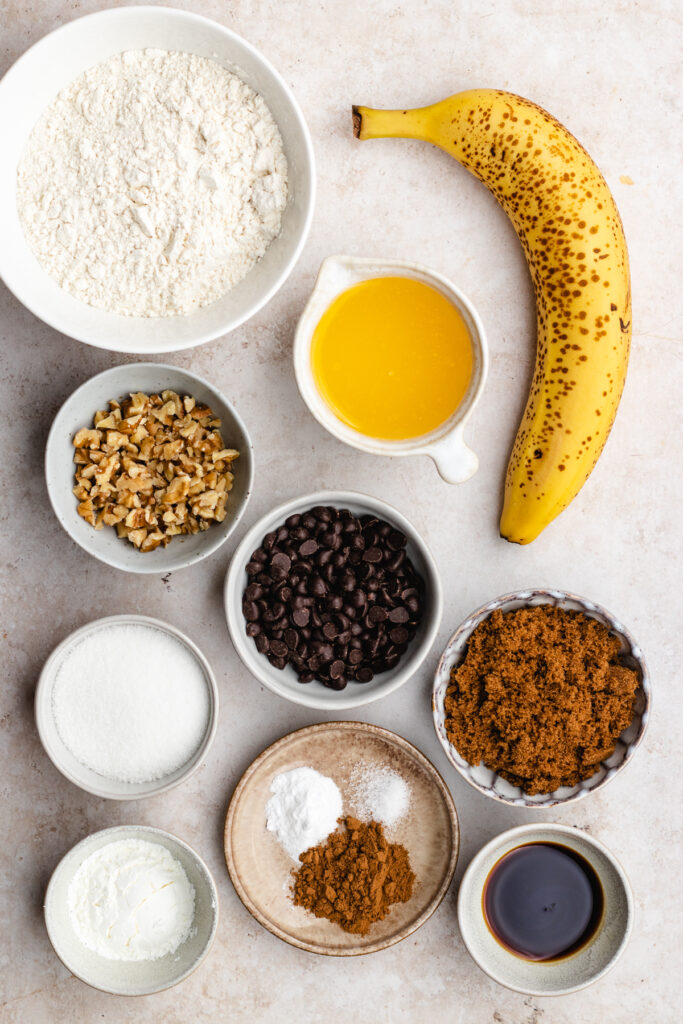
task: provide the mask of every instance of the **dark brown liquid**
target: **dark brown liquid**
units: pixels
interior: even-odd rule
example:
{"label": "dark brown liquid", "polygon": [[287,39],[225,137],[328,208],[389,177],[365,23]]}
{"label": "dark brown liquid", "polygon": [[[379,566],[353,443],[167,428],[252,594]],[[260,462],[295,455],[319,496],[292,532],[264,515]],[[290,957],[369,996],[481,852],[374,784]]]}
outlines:
{"label": "dark brown liquid", "polygon": [[495,938],[509,951],[522,958],[534,961],[554,960],[578,951],[595,934],[602,916],[604,901],[602,889],[596,873],[587,861],[573,850],[558,843],[527,843],[505,854],[493,867],[484,885],[483,904],[486,921]]}

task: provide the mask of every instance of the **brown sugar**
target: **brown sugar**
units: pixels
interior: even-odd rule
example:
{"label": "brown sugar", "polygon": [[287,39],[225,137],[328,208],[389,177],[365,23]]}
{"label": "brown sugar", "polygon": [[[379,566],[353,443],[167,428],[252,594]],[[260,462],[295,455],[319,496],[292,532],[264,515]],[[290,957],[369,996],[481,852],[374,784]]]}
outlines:
{"label": "brown sugar", "polygon": [[530,795],[553,792],[559,786],[571,786],[591,776],[614,751],[618,735],[631,724],[638,677],[636,672],[619,663],[619,640],[598,621],[580,613],[545,605],[503,613],[497,610],[477,626],[469,638],[465,659],[453,670],[445,701],[447,735],[460,754],[473,766],[481,762]]}
{"label": "brown sugar", "polygon": [[373,923],[385,918],[394,902],[408,902],[412,894],[415,878],[410,866],[408,853],[402,845],[388,843],[381,823],[375,822],[364,823],[350,817],[339,821],[345,826],[342,831],[332,833],[324,843],[300,854],[301,866],[295,871],[292,890],[295,904],[306,908],[316,916],[326,918],[336,923],[347,932],[365,935]]}

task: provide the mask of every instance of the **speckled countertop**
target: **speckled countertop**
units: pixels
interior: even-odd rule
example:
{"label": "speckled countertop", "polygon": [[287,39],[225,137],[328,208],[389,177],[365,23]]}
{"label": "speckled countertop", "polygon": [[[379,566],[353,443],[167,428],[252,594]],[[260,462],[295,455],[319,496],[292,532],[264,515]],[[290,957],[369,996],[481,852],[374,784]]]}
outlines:
{"label": "speckled countertop", "polygon": [[[51,417],[78,383],[123,359],[73,342],[40,323],[0,285],[2,455],[0,459],[2,610],[0,921],[0,1019],[4,1024],[246,1022],[358,1021],[479,1024],[617,1024],[630,1019],[665,1024],[681,1020],[680,798],[682,712],[676,643],[680,636],[680,443],[675,421],[680,401],[683,314],[674,226],[681,209],[681,7],[677,0],[609,0],[599,6],[588,0],[430,0],[327,1],[191,0],[177,5],[221,20],[263,50],[293,87],[313,133],[320,177],[317,211],[309,243],[290,281],[260,314],[233,335],[169,360],[209,376],[234,400],[251,430],[257,457],[256,490],[238,535],[208,561],[165,579],[127,576],[92,560],[63,534],[49,507],[41,467]],[[279,700],[247,675],[231,648],[222,611],[221,586],[232,549],[246,527],[276,502],[320,486],[364,489],[398,506],[423,533],[440,563],[445,590],[445,614],[438,641],[419,675],[393,696],[345,717],[391,727],[419,746],[444,774],[455,798],[463,831],[457,879],[437,914],[404,943],[371,957],[340,961],[301,953],[263,931],[240,905],[224,868],[221,839],[225,807],[239,775],[262,748],[289,730],[325,717]],[[528,585],[551,585],[584,594],[607,606],[631,628],[644,650],[653,677],[654,715],[644,746],[624,773],[597,795],[546,818],[588,829],[618,854],[633,883],[638,914],[630,946],[610,976],[580,994],[553,1000],[527,998],[495,986],[471,961],[458,934],[455,909],[458,880],[474,852],[495,833],[536,815],[495,805],[469,789],[451,769],[434,737],[429,710],[430,677],[446,637],[470,610],[497,594]],[[634,338],[629,376],[616,424],[597,468],[575,503],[533,545],[522,549],[499,540],[496,528],[506,459],[526,395],[533,354],[534,312],[529,276],[513,230],[488,192],[442,153],[417,143],[357,145],[351,138],[349,108],[353,101],[381,106],[418,105],[474,85],[500,86],[530,96],[558,116],[595,156],[615,194],[629,240],[634,286]],[[482,468],[465,486],[446,486],[427,459],[387,460],[345,448],[323,431],[301,405],[291,367],[292,334],[322,257],[334,251],[414,258],[450,276],[476,303],[488,331],[492,363],[486,390],[467,431]],[[218,676],[222,705],[217,739],[204,766],[184,786],[157,798],[127,805],[102,801],[77,790],[54,769],[39,745],[31,709],[35,683],[45,657],[67,633],[100,614],[146,612],[182,626],[207,654]],[[70,976],[51,951],[42,920],[42,898],[49,875],[62,854],[89,832],[124,821],[152,824],[175,832],[200,850],[217,878],[221,902],[220,932],[210,957],[196,974],[172,991],[137,1000],[104,996]],[[0,72],[44,34],[73,17],[101,8],[101,2],[0,0]]]}

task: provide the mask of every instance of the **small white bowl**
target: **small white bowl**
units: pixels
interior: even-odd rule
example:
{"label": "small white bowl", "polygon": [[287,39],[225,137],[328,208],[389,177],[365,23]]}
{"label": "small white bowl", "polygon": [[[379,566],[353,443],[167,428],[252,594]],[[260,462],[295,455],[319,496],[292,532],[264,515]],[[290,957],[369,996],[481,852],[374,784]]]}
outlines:
{"label": "small white bowl", "polygon": [[[404,260],[387,260],[335,255],[323,261],[312,293],[297,326],[294,343],[294,368],[300,393],[312,414],[333,436],[349,445],[370,453],[391,456],[428,455],[435,463],[439,473],[446,482],[459,483],[469,479],[478,469],[478,458],[465,443],[463,438],[464,428],[483,390],[488,367],[488,353],[483,323],[467,297],[446,278],[422,265]],[[370,279],[388,276],[408,277],[433,287],[455,306],[467,326],[472,343],[473,364],[472,375],[466,394],[451,416],[431,432],[420,437],[403,440],[386,440],[363,435],[346,424],[336,416],[321,395],[316,385],[311,364],[311,346],[315,330],[321,318],[336,297],[354,285]]]}
{"label": "small white bowl", "polygon": [[[188,567],[215,552],[231,534],[242,515],[251,494],[254,468],[253,449],[245,424],[229,400],[203,378],[174,366],[154,363],[134,363],[113,367],[89,379],[73,392],[56,415],[48,437],[45,456],[45,469],[48,494],[58,520],[73,540],[98,560],[126,572],[163,574]],[[114,527],[105,527],[97,531],[77,513],[78,502],[72,491],[75,471],[73,437],[81,427],[92,427],[95,411],[106,408],[109,399],[120,399],[131,392],[156,393],[166,389],[193,396],[199,401],[206,403],[221,420],[221,431],[225,444],[238,450],[241,454],[234,464],[234,483],[229,495],[226,519],[197,534],[173,537],[166,548],[161,546],[150,552],[141,552],[128,541],[118,537]]]}
{"label": "small white bowl", "polygon": [[[237,653],[250,672],[271,691],[292,702],[306,707],[335,712],[366,705],[395,691],[413,676],[428,654],[439,628],[443,607],[442,588],[436,563],[423,539],[407,519],[392,506],[376,498],[358,492],[329,490],[317,492],[293,499],[279,506],[260,519],[245,535],[232,558],[225,580],[224,603],[229,632]],[[407,555],[425,583],[425,607],[420,625],[406,652],[394,668],[377,675],[370,683],[362,684],[350,681],[343,691],[334,691],[316,680],[306,684],[300,683],[292,666],[288,665],[282,670],[275,669],[265,656],[258,652],[252,638],[246,635],[242,606],[243,594],[248,581],[245,567],[267,533],[283,523],[290,515],[303,512],[321,504],[348,509],[355,515],[372,514],[392,524],[407,536]]]}
{"label": "small white bowl", "polygon": [[[505,831],[486,844],[475,856],[466,870],[459,889],[457,909],[460,931],[469,953],[481,969],[496,982],[515,991],[535,996],[565,995],[586,987],[605,975],[614,965],[624,951],[633,926],[634,908],[630,884],[620,863],[604,845],[578,828],[548,823],[539,825],[525,825]],[[501,945],[490,931],[483,914],[483,892],[488,875],[500,858],[519,846],[536,842],[556,843],[574,850],[588,862],[598,877],[603,892],[604,904],[602,919],[595,934],[583,948],[563,958],[547,962],[532,962],[516,956]]]}
{"label": "small white bowl", "polygon": [[[191,348],[232,331],[262,308],[285,282],[300,255],[311,224],[315,195],[315,168],[311,138],[299,106],[284,79],[253,46],[221,24],[190,12],[166,7],[113,7],[69,22],[34,44],[9,70],[0,84],[0,221],[4,227],[0,253],[0,277],[21,302],[54,329],[93,346],[119,352],[158,353]],[[263,97],[280,129],[289,166],[289,200],[284,213],[281,233],[249,274],[234,288],[217,301],[186,316],[152,318],[124,316],[90,307],[61,288],[42,268],[26,241],[18,216],[16,200],[16,170],[34,123],[60,91],[87,69],[122,51],[154,48],[191,53],[211,59],[237,74]]]}
{"label": "small white bowl", "polygon": [[[183,782],[198,769],[208,752],[215,736],[218,720],[219,703],[218,688],[214,674],[206,658],[195,644],[182,632],[169,624],[157,619],[141,615],[125,614],[102,618],[91,622],[70,634],[54,649],[43,666],[35,693],[35,714],[38,733],[46,753],[54,765],[70,782],[88,792],[105,799],[122,800],[140,799],[166,792]],[[197,662],[204,676],[209,702],[209,713],[205,734],[197,750],[187,763],[178,767],[174,772],[159,779],[138,783],[132,783],[109,779],[81,763],[63,742],[56,725],[53,710],[53,689],[57,674],[66,654],[87,635],[107,626],[118,624],[139,624],[153,627],[168,634],[185,646]]]}
{"label": "small white bowl", "polygon": [[[214,881],[205,863],[191,847],[170,833],[148,826],[127,825],[109,828],[90,835],[74,846],[62,859],[54,870],[46,891],[44,903],[45,925],[54,951],[67,969],[80,980],[97,989],[116,995],[136,996],[152,994],[174,986],[190,975],[208,955],[217,930],[219,911],[218,895]],[[162,845],[179,861],[195,891],[195,910],[193,927],[188,938],[175,952],[155,960],[129,962],[110,960],[92,951],[82,944],[72,925],[68,907],[68,890],[74,875],[86,858],[102,847],[126,839],[140,840]]]}
{"label": "small white bowl", "polygon": [[[448,759],[466,782],[485,795],[505,804],[545,810],[583,798],[608,783],[629,761],[643,738],[649,719],[650,697],[649,675],[640,649],[627,629],[613,616],[599,605],[573,594],[558,590],[530,589],[505,595],[491,601],[471,614],[458,628],[449,640],[438,664],[433,686],[432,705],[434,728]],[[619,638],[621,658],[624,664],[638,673],[640,684],[637,691],[633,719],[630,726],[619,737],[614,751],[594,775],[572,787],[563,787],[550,794],[527,795],[522,790],[482,764],[473,767],[464,759],[450,741],[446,732],[444,703],[452,669],[464,659],[469,638],[476,627],[494,611],[508,612],[516,609],[549,604],[569,611],[577,611],[597,620]]]}

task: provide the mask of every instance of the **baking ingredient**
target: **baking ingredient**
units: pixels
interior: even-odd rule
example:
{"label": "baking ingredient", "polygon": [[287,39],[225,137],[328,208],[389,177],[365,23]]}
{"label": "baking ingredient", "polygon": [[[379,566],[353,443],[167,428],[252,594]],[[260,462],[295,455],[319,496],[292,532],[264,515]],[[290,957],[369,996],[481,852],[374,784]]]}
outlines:
{"label": "baking ingredient", "polygon": [[375,822],[363,823],[349,816],[343,822],[343,831],[332,833],[326,843],[306,851],[300,856],[301,865],[294,874],[292,891],[294,903],[312,912],[316,917],[325,918],[339,925],[344,931],[365,936],[372,924],[386,917],[394,903],[407,901],[411,898],[415,881],[407,850],[402,845],[387,843],[382,824]]}
{"label": "baking ingredient", "polygon": [[61,740],[78,761],[104,777],[128,783],[141,783],[165,777],[187,763],[196,753],[206,733],[209,717],[208,685],[202,667],[188,647],[173,635],[150,624],[123,622],[107,622],[83,635],[61,655],[52,689],[53,719]]}
{"label": "baking ingredient", "polygon": [[618,638],[596,619],[547,604],[503,613],[498,609],[478,625],[469,638],[464,660],[453,668],[445,700],[445,727],[449,740],[471,765],[482,763],[530,795],[552,792],[561,786],[572,786],[592,776],[614,751],[618,735],[631,724],[638,677],[636,672],[620,663]]}
{"label": "baking ingredient", "polygon": [[472,373],[472,347],[468,329],[458,309],[438,289],[408,277],[395,276],[368,279],[341,293],[325,312],[314,332],[311,350],[312,367],[318,390],[337,417],[361,434],[386,439],[409,439],[432,431],[452,415],[465,395]]}
{"label": "baking ingredient", "polygon": [[604,897],[598,877],[589,862],[574,850],[560,844],[540,842],[521,845],[502,856],[493,867],[486,880],[483,893],[483,904],[486,922],[496,939],[510,952],[526,960],[547,962],[575,953],[593,937],[601,920],[604,906]]}
{"label": "baking ingredient", "polygon": [[392,136],[424,139],[444,149],[486,185],[508,214],[524,248],[535,290],[537,310],[537,356],[530,393],[507,469],[501,535],[520,544],[530,543],[575,497],[596,463],[614,420],[626,376],[631,332],[631,296],[628,254],[618,209],[603,176],[587,152],[554,117],[530,101],[500,90],[481,89],[460,93],[430,107],[412,110],[382,111],[354,107],[354,131],[362,139]]}
{"label": "baking ingredient", "polygon": [[414,636],[424,611],[424,585],[406,553],[406,536],[390,524],[372,515],[355,516],[349,510],[320,505],[306,512],[293,514],[280,526],[267,534],[245,568],[249,581],[242,600],[247,635],[253,637],[258,650],[279,670],[291,663],[303,684],[317,679],[330,689],[342,690],[350,679],[363,684],[397,664]]}
{"label": "baking ingredient", "polygon": [[109,960],[126,961],[154,960],[174,952],[189,936],[194,920],[195,891],[179,861],[160,843],[137,839],[121,839],[101,847],[88,856],[75,872],[68,891],[68,909],[75,933],[87,948]]}
{"label": "baking ingredient", "polygon": [[159,394],[133,393],[123,401],[109,400],[109,409],[95,412],[93,428],[81,428],[74,437],[76,471],[73,492],[78,500],[78,513],[97,530],[114,525],[119,537],[127,540],[143,553],[154,550],[160,545],[166,546],[174,536],[197,533],[226,518],[228,496],[234,481],[233,464],[240,454],[236,449],[226,449],[220,429],[221,422],[208,406],[191,396],[180,396],[169,389]]}
{"label": "baking ingredient", "polygon": [[192,54],[149,49],[120,53],[88,69],[63,90],[36,123],[19,164],[17,178],[18,211],[27,240],[45,271],[64,289],[91,306],[121,314],[147,317],[185,314],[214,301],[244,278],[280,231],[282,215],[287,201],[287,164],[279,131],[263,99],[239,78],[215,61]]}
{"label": "baking ingredient", "polygon": [[395,770],[379,765],[359,765],[351,772],[349,791],[349,796],[354,809],[360,818],[379,821],[387,828],[392,828],[407,815],[410,804],[410,788],[404,778]]}
{"label": "baking ingredient", "polygon": [[332,779],[307,766],[303,766],[275,775],[270,787],[271,796],[266,805],[266,824],[268,829],[276,834],[278,840],[290,856],[295,860],[306,850],[322,841],[335,829],[342,810],[342,799],[340,791]]}

